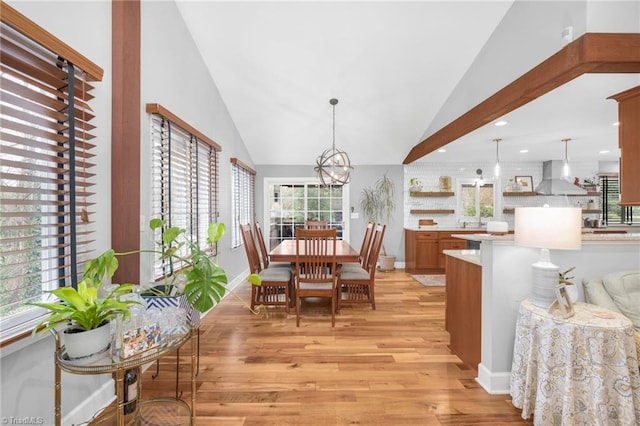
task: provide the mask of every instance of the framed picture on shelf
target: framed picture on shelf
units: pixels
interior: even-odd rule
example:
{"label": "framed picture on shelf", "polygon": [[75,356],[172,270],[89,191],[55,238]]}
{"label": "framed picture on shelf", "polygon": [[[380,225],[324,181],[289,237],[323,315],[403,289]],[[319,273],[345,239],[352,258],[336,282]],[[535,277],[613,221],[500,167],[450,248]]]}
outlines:
{"label": "framed picture on shelf", "polygon": [[534,192],[533,181],[532,176],[515,176],[515,180],[517,185],[520,189],[519,188],[519,192]]}

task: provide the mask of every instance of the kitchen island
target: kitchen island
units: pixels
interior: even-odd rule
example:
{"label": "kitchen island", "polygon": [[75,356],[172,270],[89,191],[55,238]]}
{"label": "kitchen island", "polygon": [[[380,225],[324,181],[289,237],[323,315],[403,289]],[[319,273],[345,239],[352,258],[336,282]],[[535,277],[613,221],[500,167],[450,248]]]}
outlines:
{"label": "kitchen island", "polygon": [[476,250],[444,250],[447,264],[446,285],[446,303],[445,328],[450,336],[449,348],[469,367],[477,373],[481,354],[481,307],[482,269],[480,263],[480,252]]}
{"label": "kitchen island", "polygon": [[[445,256],[470,263],[478,262],[481,269],[480,312],[480,361],[477,380],[486,391],[493,394],[508,394],[517,314],[520,303],[531,295],[532,282],[531,265],[539,258],[539,249],[516,246],[513,241],[513,235],[496,236],[487,234],[452,234],[454,238],[480,242],[479,256],[473,260],[462,255],[463,251],[446,251]],[[561,271],[575,266],[573,282],[577,285],[580,301],[584,301],[581,283],[583,278],[605,274],[609,272],[640,269],[640,233],[614,234],[601,234],[589,233],[583,235],[581,250],[551,250],[551,260],[558,265]],[[455,307],[464,316],[468,311],[464,307]],[[454,264],[451,264],[448,274],[453,272]]]}

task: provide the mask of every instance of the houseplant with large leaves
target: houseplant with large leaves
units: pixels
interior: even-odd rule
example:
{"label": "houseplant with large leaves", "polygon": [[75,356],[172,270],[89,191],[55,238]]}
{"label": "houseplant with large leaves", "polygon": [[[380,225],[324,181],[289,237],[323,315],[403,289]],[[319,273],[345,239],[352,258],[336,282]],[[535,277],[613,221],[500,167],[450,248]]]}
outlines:
{"label": "houseplant with large leaves", "polygon": [[[115,256],[124,256],[136,253],[151,253],[159,257],[165,263],[172,266],[159,283],[142,289],[143,295],[148,297],[153,296],[162,298],[173,297],[179,298],[183,297],[191,308],[200,313],[206,312],[218,303],[228,290],[226,286],[228,282],[225,270],[196,242],[190,241],[187,236],[186,230],[178,227],[167,227],[164,220],[156,218],[150,220],[149,227],[155,233],[159,234],[159,238],[154,249],[148,250],[137,250],[121,253],[115,253]],[[226,230],[226,224],[214,222],[208,225],[207,234],[207,244],[215,244],[222,238]],[[247,277],[247,281],[253,285],[261,285],[261,278],[256,274],[252,274]],[[118,260],[108,256],[104,259],[107,264]]]}
{"label": "houseplant with large leaves", "polygon": [[63,336],[66,352],[70,358],[79,358],[100,352],[108,347],[111,340],[109,322],[120,316],[127,318],[130,314],[129,307],[140,302],[121,298],[126,294],[131,293],[136,287],[131,284],[115,286],[101,296],[102,283],[105,278],[111,278],[117,267],[117,260],[114,253],[112,249],[99,257],[86,263],[82,281],[78,283],[77,288],[69,286],[58,288],[49,292],[59,300],[55,302],[34,302],[30,304],[49,310],[49,315],[34,327],[34,332],[52,330],[63,324],[69,325],[63,331]]}

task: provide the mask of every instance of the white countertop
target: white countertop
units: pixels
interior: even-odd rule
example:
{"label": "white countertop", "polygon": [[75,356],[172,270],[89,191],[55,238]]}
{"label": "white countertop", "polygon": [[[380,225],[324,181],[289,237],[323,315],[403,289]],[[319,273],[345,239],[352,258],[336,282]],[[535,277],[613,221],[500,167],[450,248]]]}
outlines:
{"label": "white countertop", "polygon": [[444,226],[434,225],[432,226],[409,227],[405,227],[406,230],[415,231],[441,231],[456,232],[454,231],[467,232],[469,231],[481,233],[487,230],[484,228],[476,228],[470,227],[464,228],[452,226]]}
{"label": "white countertop", "polygon": [[[640,242],[640,233],[628,233],[624,234],[614,233],[609,234],[605,233],[601,234],[589,233],[582,233],[582,242]],[[493,235],[485,233],[479,233],[475,234],[452,234],[452,237],[473,241],[513,241],[514,237],[514,234],[500,235]]]}
{"label": "white countertop", "polygon": [[443,254],[460,259],[461,260],[480,266],[482,266],[481,263],[480,250],[444,250]]}

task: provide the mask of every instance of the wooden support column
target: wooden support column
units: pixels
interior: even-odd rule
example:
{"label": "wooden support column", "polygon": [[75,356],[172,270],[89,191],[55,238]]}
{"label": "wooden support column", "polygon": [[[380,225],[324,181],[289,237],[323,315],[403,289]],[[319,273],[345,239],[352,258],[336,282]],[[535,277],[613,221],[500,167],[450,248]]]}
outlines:
{"label": "wooden support column", "polygon": [[[140,248],[140,131],[141,109],[140,82],[140,38],[140,0],[112,0],[112,161],[111,172],[112,190],[111,194],[112,206],[111,212],[112,246],[116,253]],[[131,282],[135,283],[139,282],[140,259],[138,254],[119,258],[120,265],[113,279],[115,283]]]}

